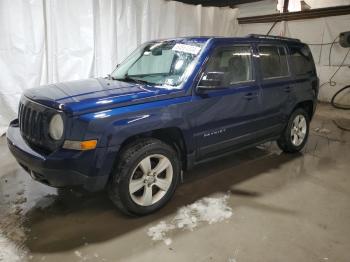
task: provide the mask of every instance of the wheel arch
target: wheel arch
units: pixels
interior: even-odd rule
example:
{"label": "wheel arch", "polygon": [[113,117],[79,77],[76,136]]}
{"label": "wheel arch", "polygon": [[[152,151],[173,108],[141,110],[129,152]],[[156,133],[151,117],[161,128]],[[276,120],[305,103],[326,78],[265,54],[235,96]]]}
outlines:
{"label": "wheel arch", "polygon": [[136,140],[144,138],[154,138],[159,140],[167,144],[173,148],[177,153],[181,162],[182,169],[185,169],[187,165],[187,160],[186,156],[187,154],[187,150],[185,141],[183,133],[181,129],[177,127],[168,127],[164,128],[156,129],[153,130],[132,135],[128,137],[121,143],[118,155],[126,146],[130,144]]}
{"label": "wheel arch", "polygon": [[310,120],[311,120],[315,112],[315,108],[314,104],[315,102],[311,100],[306,100],[298,103],[296,105],[293,109],[291,113],[291,114],[298,108],[303,108],[308,114]]}

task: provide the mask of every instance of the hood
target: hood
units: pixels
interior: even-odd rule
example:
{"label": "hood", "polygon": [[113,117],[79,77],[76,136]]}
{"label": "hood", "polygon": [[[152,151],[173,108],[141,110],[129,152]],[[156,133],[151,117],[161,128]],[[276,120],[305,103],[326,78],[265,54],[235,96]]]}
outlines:
{"label": "hood", "polygon": [[58,109],[63,109],[64,111],[74,115],[78,114],[123,106],[157,100],[167,99],[176,96],[184,95],[184,90],[159,88],[148,85],[125,82],[101,78],[91,78],[91,79],[63,82],[26,90],[24,94],[26,97],[41,104]]}

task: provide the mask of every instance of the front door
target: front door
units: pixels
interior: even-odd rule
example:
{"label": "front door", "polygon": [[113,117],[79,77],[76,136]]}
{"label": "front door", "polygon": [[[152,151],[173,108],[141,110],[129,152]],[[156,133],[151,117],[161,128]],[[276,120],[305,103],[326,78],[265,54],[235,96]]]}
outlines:
{"label": "front door", "polygon": [[[236,44],[228,46],[217,46],[206,64],[193,101],[196,111],[193,115],[196,118],[191,120],[194,127],[194,135],[197,146],[197,160],[217,155],[251,143],[256,140],[259,135],[259,126],[262,124],[258,118],[261,107],[261,95],[260,88],[256,80],[255,63],[257,62],[252,58],[253,50],[251,44]],[[211,77],[215,81],[209,81]]]}

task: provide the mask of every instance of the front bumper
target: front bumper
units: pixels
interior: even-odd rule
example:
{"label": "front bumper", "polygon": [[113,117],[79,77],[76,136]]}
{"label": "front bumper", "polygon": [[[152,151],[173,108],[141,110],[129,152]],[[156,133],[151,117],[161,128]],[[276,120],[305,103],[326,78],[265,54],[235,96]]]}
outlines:
{"label": "front bumper", "polygon": [[7,140],[9,149],[16,159],[19,164],[30,174],[32,178],[42,183],[55,187],[72,187],[79,186],[89,191],[96,191],[104,189],[107,183],[112,168],[116,153],[116,148],[96,148],[95,150],[83,151],[60,149],[47,155],[41,154],[33,149],[25,142],[20,133],[19,127],[14,124],[10,124],[7,133]]}

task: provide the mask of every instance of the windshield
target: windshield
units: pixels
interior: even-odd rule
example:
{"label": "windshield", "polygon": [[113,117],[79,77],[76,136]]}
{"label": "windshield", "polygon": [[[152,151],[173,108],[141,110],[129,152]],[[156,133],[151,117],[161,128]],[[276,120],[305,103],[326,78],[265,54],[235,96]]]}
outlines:
{"label": "windshield", "polygon": [[179,87],[190,72],[195,59],[202,47],[203,43],[201,43],[190,41],[185,42],[171,41],[162,41],[143,44],[138,48],[125,60],[121,63],[111,75],[112,79],[123,81],[130,81],[149,84],[161,87]]}

